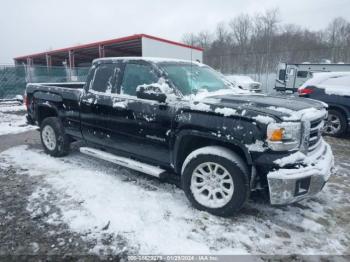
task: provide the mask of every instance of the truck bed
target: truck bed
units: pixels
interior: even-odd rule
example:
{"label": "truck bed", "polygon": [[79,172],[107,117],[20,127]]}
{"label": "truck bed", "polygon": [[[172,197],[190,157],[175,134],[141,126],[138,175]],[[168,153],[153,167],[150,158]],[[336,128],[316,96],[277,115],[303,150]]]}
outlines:
{"label": "truck bed", "polygon": [[35,97],[40,94],[40,98],[45,98],[43,97],[45,93],[56,94],[60,96],[64,99],[73,100],[78,101],[83,89],[85,83],[83,82],[69,82],[65,83],[33,83],[27,84],[27,94],[31,94]]}

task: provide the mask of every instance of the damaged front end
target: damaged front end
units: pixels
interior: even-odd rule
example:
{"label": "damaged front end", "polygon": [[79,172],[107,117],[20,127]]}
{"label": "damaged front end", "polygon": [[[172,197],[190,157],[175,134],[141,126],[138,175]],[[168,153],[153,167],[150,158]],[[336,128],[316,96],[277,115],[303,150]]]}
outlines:
{"label": "damaged front end", "polygon": [[[320,141],[316,149],[303,158],[295,167],[283,167],[277,170],[272,171],[267,174],[268,185],[269,187],[270,201],[272,205],[281,205],[293,203],[314,195],[321,191],[331,174],[334,164],[334,160],[332,151],[329,145],[320,137]],[[287,161],[279,161],[283,163]]]}
{"label": "damaged front end", "polygon": [[289,154],[285,154],[279,158],[271,159],[273,168],[269,170],[266,177],[269,189],[270,201],[272,205],[281,205],[288,204],[299,201],[307,197],[312,196],[320,192],[331,175],[334,164],[334,160],[332,151],[330,147],[322,138],[322,131],[327,113],[325,109],[315,109],[312,108],[294,112],[295,113],[283,120],[297,120],[293,122],[272,123],[268,125],[267,132],[267,139],[268,145],[273,152],[292,152]]}

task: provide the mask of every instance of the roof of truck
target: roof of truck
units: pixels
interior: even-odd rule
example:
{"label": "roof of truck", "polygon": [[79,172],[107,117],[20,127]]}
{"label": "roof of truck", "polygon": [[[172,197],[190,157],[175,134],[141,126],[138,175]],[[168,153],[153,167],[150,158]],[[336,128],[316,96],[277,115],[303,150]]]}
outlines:
{"label": "roof of truck", "polygon": [[103,63],[117,61],[123,60],[124,61],[136,60],[140,60],[152,62],[157,63],[169,62],[184,63],[190,63],[195,64],[200,66],[204,65],[202,63],[195,61],[186,60],[182,59],[167,58],[155,57],[107,57],[103,58],[98,58],[93,60],[93,64]]}

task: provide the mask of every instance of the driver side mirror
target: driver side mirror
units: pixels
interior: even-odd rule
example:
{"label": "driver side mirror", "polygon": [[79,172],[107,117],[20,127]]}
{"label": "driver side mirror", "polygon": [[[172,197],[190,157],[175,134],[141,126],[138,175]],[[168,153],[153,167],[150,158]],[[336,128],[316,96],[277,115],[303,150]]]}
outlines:
{"label": "driver side mirror", "polygon": [[159,87],[155,85],[140,85],[142,86],[138,86],[137,89],[136,94],[137,98],[150,100],[157,101],[161,103],[163,103],[166,101],[166,97],[167,98],[165,93],[163,93]]}

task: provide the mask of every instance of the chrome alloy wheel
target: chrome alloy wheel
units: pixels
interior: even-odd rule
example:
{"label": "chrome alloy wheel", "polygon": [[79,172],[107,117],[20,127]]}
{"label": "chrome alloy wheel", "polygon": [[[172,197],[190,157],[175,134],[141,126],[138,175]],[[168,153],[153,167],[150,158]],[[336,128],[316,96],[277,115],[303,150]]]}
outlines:
{"label": "chrome alloy wheel", "polygon": [[324,128],[324,132],[327,134],[333,135],[339,132],[341,128],[341,123],[340,118],[336,115],[332,114],[328,114],[328,117],[325,124]]}
{"label": "chrome alloy wheel", "polygon": [[55,149],[56,145],[56,136],[54,131],[52,127],[48,125],[47,125],[43,128],[42,135],[42,139],[45,146],[51,151],[52,151]]}
{"label": "chrome alloy wheel", "polygon": [[192,174],[191,183],[190,189],[196,201],[202,205],[206,207],[213,208],[220,208],[226,205],[231,199],[233,195],[234,189],[234,185],[233,180],[231,176],[227,170],[221,165],[213,162],[204,162],[195,168]]}

